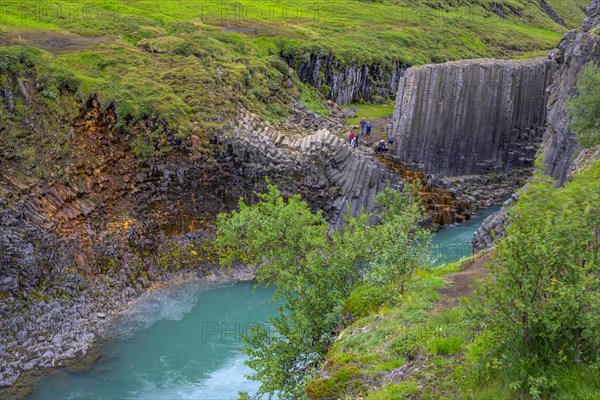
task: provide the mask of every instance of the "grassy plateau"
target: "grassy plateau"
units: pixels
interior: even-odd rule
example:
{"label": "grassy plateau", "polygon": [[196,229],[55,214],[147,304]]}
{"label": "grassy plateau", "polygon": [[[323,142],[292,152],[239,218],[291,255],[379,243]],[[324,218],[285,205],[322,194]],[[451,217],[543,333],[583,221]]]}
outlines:
{"label": "grassy plateau", "polygon": [[[286,117],[289,99],[306,99],[306,90],[279,57],[292,55],[299,63],[311,53],[332,54],[342,64],[414,65],[473,57],[497,57],[512,58],[538,55],[555,46],[566,29],[580,24],[585,0],[553,1],[548,2],[561,16],[567,27],[554,22],[535,1],[400,1],[390,0],[370,1],[348,0],[327,3],[304,0],[293,2],[173,0],[164,1],[121,0],[91,2],[79,0],[62,0],[43,2],[25,0],[0,2],[0,65],[16,62],[15,56],[24,54],[35,61],[35,68],[69,81],[81,100],[96,92],[107,103],[115,102],[120,119],[138,119],[150,116],[162,119],[182,134],[188,134],[196,125],[199,135],[220,128],[241,104],[271,120]],[[45,93],[51,98],[59,95],[59,89],[49,87]]]}

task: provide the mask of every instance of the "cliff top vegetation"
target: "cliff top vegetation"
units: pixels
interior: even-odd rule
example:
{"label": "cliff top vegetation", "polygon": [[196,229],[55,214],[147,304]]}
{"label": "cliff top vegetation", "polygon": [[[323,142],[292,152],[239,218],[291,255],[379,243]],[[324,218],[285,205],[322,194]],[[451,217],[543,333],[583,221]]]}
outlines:
{"label": "cliff top vegetation", "polygon": [[[585,0],[549,1],[545,10],[535,1],[439,1],[368,1],[348,0],[329,3],[301,0],[291,3],[207,1],[200,0],[174,1],[121,1],[93,2],[59,0],[51,2],[24,1],[4,2],[0,5],[0,73],[6,73],[5,64],[15,62],[9,55],[38,49],[36,69],[52,68],[57,78],[68,77],[69,84],[84,99],[91,93],[99,93],[106,103],[115,102],[120,119],[138,119],[150,115],[166,120],[173,128],[185,133],[193,129],[188,121],[197,122],[203,132],[208,132],[234,111],[236,105],[240,103],[268,118],[283,118],[287,112],[285,105],[291,97],[300,98],[302,90],[287,81],[293,78],[279,56],[292,56],[297,63],[312,54],[331,54],[341,63],[390,65],[393,61],[405,66],[475,57],[526,57],[539,54],[555,46],[563,32],[581,22]],[[45,94],[51,99],[59,94],[49,87]]]}

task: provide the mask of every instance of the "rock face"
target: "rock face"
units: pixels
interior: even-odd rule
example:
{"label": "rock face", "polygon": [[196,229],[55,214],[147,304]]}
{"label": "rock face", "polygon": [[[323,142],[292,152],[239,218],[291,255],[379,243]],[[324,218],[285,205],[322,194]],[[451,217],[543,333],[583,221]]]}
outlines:
{"label": "rock face", "polygon": [[597,32],[600,21],[600,1],[594,0],[585,13],[589,16],[584,21],[579,31],[571,31],[565,35],[558,46],[559,50],[556,59],[559,66],[552,85],[549,89],[548,110],[548,127],[544,134],[543,146],[544,150],[544,161],[546,165],[545,172],[557,180],[558,185],[564,184],[566,180],[572,163],[580,150],[575,141],[575,134],[568,129],[568,116],[566,110],[566,103],[568,99],[577,93],[576,83],[579,72],[590,62],[600,62],[600,38]]}
{"label": "rock face", "polygon": [[399,81],[405,69],[397,63],[393,63],[389,68],[378,65],[358,65],[354,64],[344,65],[332,55],[310,54],[299,60],[292,56],[282,56],[289,66],[295,70],[302,82],[308,83],[325,92],[324,94],[329,98],[340,104],[347,104],[358,101],[377,102],[395,97]]}
{"label": "rock face", "polygon": [[[579,31],[571,31],[565,35],[558,46],[559,52],[555,58],[558,65],[558,70],[554,76],[553,83],[549,88],[547,128],[543,136],[543,149],[545,166],[545,173],[551,176],[557,180],[557,185],[562,186],[567,181],[569,174],[577,170],[581,164],[585,164],[600,158],[600,151],[598,147],[581,151],[575,141],[575,134],[568,129],[568,116],[566,112],[566,101],[577,93],[576,82],[578,73],[590,62],[600,62],[600,38],[597,32],[600,22],[600,0],[593,0],[586,12],[587,16]],[[487,218],[475,234],[473,240],[473,250],[477,251],[490,247],[494,244],[493,230],[496,237],[502,237],[509,222],[506,208],[507,204],[501,211]]]}
{"label": "rock face", "polygon": [[400,80],[396,97],[396,104],[391,126],[391,135],[395,137],[394,153],[411,168],[446,176],[503,172],[531,165],[538,145],[541,141],[546,115],[546,100],[545,89],[550,84],[556,67],[554,62],[541,59],[525,61],[484,60],[460,61],[409,69]]}
{"label": "rock face", "polygon": [[475,253],[491,247],[495,244],[496,239],[504,237],[506,228],[509,222],[509,217],[507,208],[514,204],[514,202],[518,200],[518,194],[514,193],[510,199],[504,202],[503,207],[501,210],[486,218],[480,227],[474,234],[472,241],[472,245],[473,253]]}
{"label": "rock face", "polygon": [[16,180],[7,168],[0,173],[0,387],[12,385],[22,371],[59,365],[66,359],[86,353],[94,340],[105,333],[107,323],[123,304],[142,293],[153,283],[170,279],[171,274],[182,268],[201,276],[211,273],[214,266],[206,259],[198,259],[196,249],[201,248],[216,214],[234,209],[240,196],[252,203],[257,191],[264,191],[267,176],[287,195],[301,193],[314,211],[321,210],[333,225],[341,223],[348,203],[352,212],[375,209],[374,195],[389,183],[394,188],[401,179],[376,161],[372,148],[353,149],[342,139],[323,127],[337,130],[344,124],[343,111],[336,104],[328,103],[333,115],[323,119],[300,107],[277,128],[243,109],[226,130],[210,141],[192,137],[190,142],[174,145],[172,155],[141,162],[129,152],[131,138],[140,132],[160,129],[160,124],[149,120],[136,121],[126,133],[116,127],[114,109],[102,110],[96,99],[91,99],[73,125],[73,160],[67,164],[64,176],[27,186]]}
{"label": "rock face", "polygon": [[531,175],[531,169],[525,170],[516,170],[508,174],[471,175],[465,176],[440,178],[420,172],[406,169],[402,163],[393,155],[386,154],[381,160],[389,169],[394,171],[403,179],[412,181],[417,180],[421,183],[420,192],[431,223],[428,225],[432,230],[437,231],[446,225],[465,222],[480,208],[486,208],[498,204],[508,197],[524,184],[527,176]]}
{"label": "rock face", "polygon": [[342,216],[346,209],[346,203],[350,206],[351,213],[356,215],[363,207],[367,212],[375,208],[374,196],[389,183],[392,187],[399,186],[400,178],[375,160],[373,150],[368,148],[352,149],[346,141],[326,130],[320,130],[309,136],[285,137],[269,124],[261,120],[253,113],[245,112],[238,119],[238,124],[235,128],[233,137],[222,140],[226,148],[221,157],[229,163],[239,166],[239,176],[243,176],[245,181],[255,181],[259,184],[263,183],[266,176],[278,183],[283,191],[291,194],[300,192],[313,208],[322,210],[329,221],[335,225],[342,222]]}

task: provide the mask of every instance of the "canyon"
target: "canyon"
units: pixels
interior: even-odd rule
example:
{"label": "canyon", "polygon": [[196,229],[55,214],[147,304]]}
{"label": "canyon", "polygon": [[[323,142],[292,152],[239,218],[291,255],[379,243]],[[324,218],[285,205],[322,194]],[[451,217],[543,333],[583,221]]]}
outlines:
{"label": "canyon", "polygon": [[[389,66],[341,66],[333,57],[312,55],[305,62],[283,57],[303,81],[327,90],[327,116],[322,116],[298,104],[292,104],[292,115],[282,123],[270,122],[242,107],[224,130],[202,137],[194,134],[186,141],[166,133],[171,151],[152,160],[138,160],[130,151],[132,141],[143,132],[169,132],[161,121],[150,118],[128,122],[127,129],[119,126],[114,108],[104,106],[93,96],[58,123],[69,132],[69,151],[55,155],[53,162],[65,167],[62,175],[23,184],[7,166],[0,176],[1,277],[0,282],[0,386],[12,386],[23,371],[61,365],[66,359],[85,353],[103,332],[107,322],[132,300],[158,283],[170,281],[186,272],[197,278],[218,274],[210,257],[199,251],[213,232],[216,214],[234,209],[240,196],[252,202],[270,179],[287,195],[300,193],[314,211],[321,210],[333,227],[341,225],[346,212],[378,211],[373,197],[388,185],[398,188],[405,179],[420,179],[433,228],[464,221],[479,208],[499,203],[523,185],[530,174],[536,153],[542,144],[548,173],[564,184],[579,149],[566,122],[565,100],[574,94],[576,75],[588,62],[599,62],[597,27],[600,20],[600,2],[594,0],[581,30],[567,33],[554,60],[471,60],[409,68],[396,64]],[[350,148],[344,136],[346,112],[339,105],[363,99],[372,101],[392,97],[397,101],[387,134],[395,139],[392,149],[379,159],[371,147]],[[49,112],[40,101],[35,74],[24,76],[11,75],[2,80],[2,112],[12,114],[16,98],[34,111],[23,123],[43,130]],[[505,210],[487,220],[475,237],[474,248],[478,250],[493,245],[492,231],[500,232],[507,220]],[[243,279],[237,275],[223,279]]]}

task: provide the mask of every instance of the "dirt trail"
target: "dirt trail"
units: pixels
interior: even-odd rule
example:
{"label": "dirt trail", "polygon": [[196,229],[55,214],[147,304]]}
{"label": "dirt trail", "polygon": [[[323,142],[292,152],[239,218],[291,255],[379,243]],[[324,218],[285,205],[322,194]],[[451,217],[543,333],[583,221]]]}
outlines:
{"label": "dirt trail", "polygon": [[448,284],[440,290],[441,297],[431,312],[437,312],[441,310],[454,307],[460,304],[460,298],[472,296],[473,292],[472,286],[477,279],[483,279],[488,276],[488,271],[485,267],[485,264],[490,261],[491,252],[487,251],[475,259],[469,261],[464,264],[464,270],[459,272],[449,274],[444,277],[448,280]]}
{"label": "dirt trail", "polygon": [[109,44],[118,42],[115,39],[107,36],[93,37],[85,37],[74,34],[49,31],[30,31],[32,32],[11,33],[0,38],[0,46],[12,46],[17,45],[38,47],[55,55],[77,52],[88,50],[98,47],[103,44]]}
{"label": "dirt trail", "polygon": [[387,137],[384,131],[384,129],[389,122],[391,117],[384,117],[371,121],[372,129],[371,136],[367,137],[366,135],[361,136],[361,141],[364,141],[366,145],[371,146],[381,140],[385,140]]}

